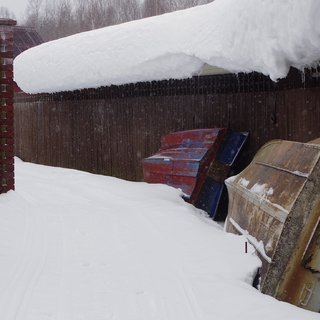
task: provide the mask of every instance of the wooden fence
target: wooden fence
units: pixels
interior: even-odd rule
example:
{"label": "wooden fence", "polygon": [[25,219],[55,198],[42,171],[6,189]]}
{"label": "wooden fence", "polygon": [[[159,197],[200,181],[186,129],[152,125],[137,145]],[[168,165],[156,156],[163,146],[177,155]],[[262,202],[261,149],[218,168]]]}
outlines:
{"label": "wooden fence", "polygon": [[310,70],[304,74],[292,68],[288,77],[274,84],[269,78],[257,73],[236,75],[232,74],[196,77],[184,80],[173,80],[115,86],[71,92],[63,92],[52,94],[30,95],[18,92],[15,96],[15,115],[16,155],[23,160],[43,164],[78,169],[90,172],[114,176],[133,181],[143,181],[141,159],[153,154],[160,146],[162,138],[168,133],[186,129],[227,126],[235,130],[249,132],[250,136],[242,154],[241,169],[249,163],[254,155],[263,144],[272,139],[282,139],[306,142],[320,137],[320,84],[316,70]]}

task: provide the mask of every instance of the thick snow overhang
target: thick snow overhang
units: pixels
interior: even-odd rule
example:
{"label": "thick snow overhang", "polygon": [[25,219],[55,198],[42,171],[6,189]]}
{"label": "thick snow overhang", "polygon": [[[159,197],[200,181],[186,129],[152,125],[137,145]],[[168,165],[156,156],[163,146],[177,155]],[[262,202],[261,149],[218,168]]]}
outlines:
{"label": "thick snow overhang", "polygon": [[180,79],[207,72],[205,66],[212,66],[233,72],[260,72],[271,77],[275,81],[286,76],[291,66],[301,69],[315,65],[320,59],[320,0],[293,0],[289,1],[269,0],[216,0],[209,4],[171,13],[86,32],[46,43],[26,51],[15,58],[15,80],[24,91],[29,93],[54,92],[145,81],[162,80],[171,78]]}

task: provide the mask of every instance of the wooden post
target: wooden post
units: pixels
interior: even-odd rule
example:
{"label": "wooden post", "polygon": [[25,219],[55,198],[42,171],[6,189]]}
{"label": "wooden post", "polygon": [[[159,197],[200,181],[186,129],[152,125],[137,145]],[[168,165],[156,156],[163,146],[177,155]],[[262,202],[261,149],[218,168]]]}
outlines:
{"label": "wooden post", "polygon": [[14,101],[13,78],[13,28],[16,24],[16,21],[9,19],[0,19],[0,193],[4,193],[10,190],[14,190],[14,109]]}

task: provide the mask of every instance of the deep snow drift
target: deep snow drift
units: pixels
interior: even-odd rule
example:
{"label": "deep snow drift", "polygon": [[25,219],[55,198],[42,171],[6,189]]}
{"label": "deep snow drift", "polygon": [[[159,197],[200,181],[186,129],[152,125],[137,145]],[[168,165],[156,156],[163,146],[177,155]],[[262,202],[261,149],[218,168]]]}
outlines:
{"label": "deep snow drift", "polygon": [[209,4],[150,18],[130,22],[79,34],[40,45],[24,52],[14,60],[15,79],[22,90],[29,93],[54,92],[135,82],[189,77],[201,71],[205,63],[226,69],[232,72],[246,72],[257,71],[269,76],[274,80],[287,76],[290,65],[301,69],[312,65],[320,60],[320,0],[216,0]]}
{"label": "deep snow drift", "polygon": [[151,320],[188,320],[225,319],[249,320],[278,319],[303,320],[320,319],[318,314],[306,311],[261,294],[250,285],[254,273],[260,262],[253,252],[244,253],[245,238],[226,233],[215,223],[202,216],[201,212],[181,199],[180,191],[167,186],[128,182],[118,179],[65,169],[41,166],[22,162],[16,158],[16,191],[0,195],[0,319],[11,320]]}

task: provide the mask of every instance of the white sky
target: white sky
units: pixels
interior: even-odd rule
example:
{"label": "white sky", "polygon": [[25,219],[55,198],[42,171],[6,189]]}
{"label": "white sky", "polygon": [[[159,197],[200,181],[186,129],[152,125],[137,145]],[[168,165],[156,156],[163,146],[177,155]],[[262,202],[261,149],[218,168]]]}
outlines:
{"label": "white sky", "polygon": [[18,24],[19,22],[23,16],[24,14],[28,4],[28,0],[0,0],[0,7],[2,7],[2,6],[6,7],[15,14],[16,18],[18,20]]}

